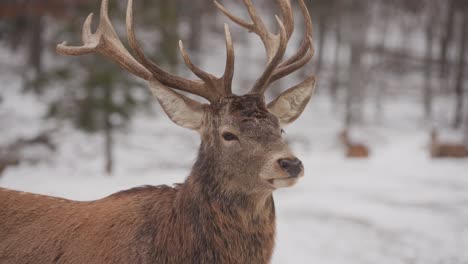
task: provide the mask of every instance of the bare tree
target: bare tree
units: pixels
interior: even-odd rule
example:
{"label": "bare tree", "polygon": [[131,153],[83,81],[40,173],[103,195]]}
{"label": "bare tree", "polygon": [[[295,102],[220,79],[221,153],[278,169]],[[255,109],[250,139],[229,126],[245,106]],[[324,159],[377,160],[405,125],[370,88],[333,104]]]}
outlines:
{"label": "bare tree", "polygon": [[333,70],[332,68],[333,74],[331,75],[330,88],[330,95],[333,101],[336,101],[337,97],[338,90],[340,86],[341,78],[340,64],[341,64],[340,57],[341,59],[342,39],[342,21],[341,17],[342,13],[341,7],[341,3],[337,0],[335,4],[334,10],[336,15],[334,31],[335,45],[334,53]]}
{"label": "bare tree", "polygon": [[194,54],[193,59],[195,63],[200,63],[199,56],[196,55],[201,53],[195,51],[200,51],[202,43],[204,29],[202,23],[203,25],[203,14],[206,9],[202,0],[193,0],[190,5],[188,5],[189,14],[187,14],[188,20],[188,24],[190,28],[188,40],[188,47],[192,52]]}
{"label": "bare tree", "polygon": [[313,8],[311,7],[315,14],[317,18],[317,22],[315,23],[317,32],[318,41],[317,56],[316,69],[318,74],[322,70],[324,62],[324,56],[327,45],[327,35],[330,30],[331,21],[331,17],[334,17],[334,9],[336,6],[335,4],[337,0],[316,0],[308,2]]}
{"label": "bare tree", "polygon": [[364,92],[363,57],[365,53],[367,43],[366,41],[368,22],[368,16],[366,16],[366,10],[367,4],[363,1],[348,1],[346,8],[350,11],[345,18],[346,19],[345,23],[346,27],[344,30],[348,33],[344,36],[349,46],[350,56],[345,104],[346,108],[345,113],[345,125],[346,127],[350,126],[352,122],[356,121],[357,117],[360,116],[360,112],[362,109],[362,105]]}
{"label": "bare tree", "polygon": [[447,0],[446,3],[446,9],[445,22],[443,26],[443,35],[440,39],[440,54],[439,52],[440,60],[439,71],[442,87],[447,86],[448,82],[448,64],[449,66],[448,59],[448,51],[450,43],[453,39],[453,35],[456,6],[456,0]]}
{"label": "bare tree", "polygon": [[177,43],[179,39],[177,27],[178,26],[179,14],[178,8],[177,1],[171,1],[159,0],[159,9],[159,23],[160,27],[161,39],[165,39],[160,44],[161,54],[164,54],[165,59],[167,64],[172,70],[176,70],[176,67],[178,63],[178,56]]}
{"label": "bare tree", "polygon": [[458,67],[457,75],[455,83],[455,94],[456,98],[455,109],[455,116],[453,124],[455,128],[459,128],[462,124],[463,119],[464,103],[464,75],[466,63],[466,50],[468,34],[468,20],[467,9],[462,9],[461,15],[462,17],[459,29],[460,29],[458,61]]}
{"label": "bare tree", "polygon": [[432,89],[432,85],[433,57],[433,53],[435,36],[434,23],[433,17],[434,17],[437,11],[434,5],[427,3],[426,19],[425,24],[425,66],[423,67],[424,75],[424,84],[423,101],[425,117],[428,119],[430,119],[432,115],[432,96],[433,98]]}
{"label": "bare tree", "polygon": [[42,75],[42,60],[44,48],[43,32],[44,30],[43,19],[42,15],[31,16],[30,23],[30,29],[29,50],[29,54],[28,63],[31,67],[33,71],[33,76],[27,76],[28,79],[26,80],[27,86],[26,88],[32,88],[36,92],[40,92],[41,88],[40,79]]}

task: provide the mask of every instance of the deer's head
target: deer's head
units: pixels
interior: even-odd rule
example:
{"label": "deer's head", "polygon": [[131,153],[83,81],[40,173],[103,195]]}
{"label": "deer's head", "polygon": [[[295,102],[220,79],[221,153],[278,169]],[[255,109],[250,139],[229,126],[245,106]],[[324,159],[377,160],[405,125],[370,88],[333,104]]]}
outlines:
{"label": "deer's head", "polygon": [[[233,94],[231,87],[234,70],[234,51],[229,27],[225,25],[226,46],[227,54],[225,73],[222,77],[216,77],[202,70],[193,64],[180,41],[180,49],[186,65],[200,80],[188,80],[167,72],[145,56],[136,39],[133,28],[132,0],[129,0],[127,10],[127,31],[129,43],[137,59],[132,56],[122,44],[108,18],[108,0],[102,0],[100,23],[96,33],[91,32],[92,13],[83,26],[83,46],[71,47],[63,43],[56,48],[59,53],[69,55],[79,55],[96,52],[110,59],[135,75],[149,81],[151,91],[171,120],[180,126],[194,130],[200,134],[202,141],[198,163],[207,170],[212,170],[211,175],[216,175],[215,180],[222,183],[222,187],[232,191],[249,192],[265,191],[293,185],[303,174],[304,169],[301,161],[292,154],[282,137],[283,127],[297,119],[309,101],[314,90],[315,80],[313,75],[282,93],[270,103],[265,102],[264,94],[271,83],[299,69],[309,62],[313,55],[311,19],[303,0],[299,1],[305,24],[305,34],[300,48],[290,58],[283,60],[288,42],[293,32],[294,25],[292,8],[289,0],[278,0],[282,18],[276,17],[279,30],[278,34],[270,33],[258,15],[250,0],[243,1],[253,22],[248,22],[229,13],[223,6],[216,2],[217,7],[235,23],[258,35],[265,46],[268,62],[266,68],[248,94],[240,96]],[[208,100],[209,104],[201,103],[175,91],[179,90],[200,96]]]}

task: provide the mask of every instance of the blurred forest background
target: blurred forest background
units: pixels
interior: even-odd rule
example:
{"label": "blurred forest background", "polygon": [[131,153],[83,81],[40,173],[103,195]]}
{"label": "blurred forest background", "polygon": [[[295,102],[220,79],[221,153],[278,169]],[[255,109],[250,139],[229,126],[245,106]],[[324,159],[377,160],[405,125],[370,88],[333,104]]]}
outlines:
{"label": "blurred forest background", "polygon": [[[318,81],[315,95],[299,119],[286,129],[284,136],[305,167],[305,176],[295,187],[276,191],[274,195],[278,229],[276,247],[272,263],[339,263],[468,264],[468,77],[468,0],[305,0],[313,19],[315,55],[310,64],[294,74],[277,82],[267,95],[269,99],[302,80],[306,73],[315,72]],[[98,22],[99,0],[0,0],[0,187],[79,200],[98,199],[120,190],[147,184],[155,185],[182,182],[189,172],[197,151],[199,140],[197,133],[176,126],[167,118],[151,95],[146,83],[131,76],[107,60],[97,55],[74,57],[59,56],[55,51],[55,46],[65,40],[71,45],[81,45],[81,26],[90,12],[95,12],[94,25]],[[181,38],[194,62],[202,68],[219,76],[225,64],[224,23],[230,24],[236,55],[233,90],[240,95],[250,88],[265,66],[265,51],[259,38],[234,25],[216,9],[211,0],[134,0],[136,33],[146,53],[166,69],[185,77],[193,77],[186,68],[179,53],[177,42]],[[122,41],[126,45],[125,22],[126,0],[110,0],[110,17]],[[295,10],[296,26],[287,51],[287,58],[299,47],[303,36],[303,22],[296,0],[291,0]],[[279,14],[275,0],[252,0],[274,33],[273,14]],[[248,18],[241,0],[221,0],[222,4],[238,16]]]}
{"label": "blurred forest background", "polygon": [[[330,99],[333,109],[338,109],[344,127],[353,129],[370,122],[378,122],[386,115],[385,100],[398,100],[398,94],[414,98],[427,125],[424,129],[453,130],[466,136],[456,141],[457,145],[466,144],[468,127],[467,86],[468,2],[463,0],[423,0],[417,1],[389,0],[306,0],[313,19],[316,54],[312,63],[302,71],[314,71],[318,77],[318,92]],[[110,173],[113,167],[113,133],[127,127],[136,112],[148,110],[153,102],[146,85],[127,74],[100,57],[92,55],[78,58],[59,57],[55,53],[55,45],[64,40],[76,45],[80,44],[81,26],[88,13],[98,11],[98,1],[84,0],[2,0],[0,4],[0,47],[2,55],[0,62],[0,77],[19,80],[22,94],[38,98],[48,106],[42,117],[44,127],[31,134],[5,137],[0,143],[0,169],[20,162],[20,150],[28,145],[42,144],[53,149],[54,144],[49,137],[63,120],[67,120],[80,130],[105,137],[106,170]],[[184,75],[188,74],[181,64],[177,41],[182,38],[197,63],[205,66],[203,54],[213,39],[222,39],[222,23],[227,21],[209,0],[136,0],[137,25],[140,37],[144,36],[146,49],[149,55],[172,72]],[[111,17],[121,37],[125,41],[124,31],[126,0],[110,2]],[[267,15],[278,13],[272,0],[257,0],[255,4]],[[260,59],[241,58],[243,65],[252,64],[258,68],[262,66],[263,51],[258,48],[255,52]],[[0,128],[8,131],[8,120],[15,119],[16,112],[0,114]],[[254,37],[234,27],[236,45]],[[238,72],[235,77],[240,88],[253,77]],[[244,11],[241,1],[224,1],[231,9]],[[0,106],[5,102],[9,87],[5,85],[0,90]],[[296,32],[302,31],[302,24],[296,20]],[[290,49],[298,48],[298,42],[290,44]],[[366,107],[371,109],[372,115],[365,115]],[[225,58],[218,56],[221,64]]]}

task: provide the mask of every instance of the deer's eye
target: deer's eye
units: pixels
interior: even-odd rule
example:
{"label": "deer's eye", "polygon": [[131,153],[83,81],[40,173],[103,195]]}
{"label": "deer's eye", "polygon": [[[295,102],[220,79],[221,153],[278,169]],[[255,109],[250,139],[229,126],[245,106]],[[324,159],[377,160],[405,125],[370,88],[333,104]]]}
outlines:
{"label": "deer's eye", "polygon": [[227,141],[238,140],[238,137],[235,135],[229,132],[224,132],[222,135],[223,139]]}
{"label": "deer's eye", "polygon": [[280,131],[281,134],[284,134],[285,132],[284,128],[283,130],[282,128]]}

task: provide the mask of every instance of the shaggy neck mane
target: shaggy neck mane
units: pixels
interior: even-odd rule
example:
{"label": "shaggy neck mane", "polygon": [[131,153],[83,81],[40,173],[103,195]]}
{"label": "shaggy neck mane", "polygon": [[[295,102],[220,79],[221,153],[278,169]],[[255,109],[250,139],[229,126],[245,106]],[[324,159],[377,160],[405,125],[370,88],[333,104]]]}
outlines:
{"label": "shaggy neck mane", "polygon": [[[180,227],[185,236],[181,243],[181,248],[185,248],[185,252],[192,252],[191,261],[195,260],[201,263],[268,263],[271,258],[274,246],[275,228],[275,213],[272,193],[254,194],[249,195],[229,192],[225,190],[218,179],[230,176],[219,165],[214,158],[215,154],[209,154],[201,149],[190,175],[184,183],[178,186],[178,190],[172,206],[173,210],[172,218],[175,224]],[[194,247],[187,248],[182,245],[197,245]]]}
{"label": "shaggy neck mane", "polygon": [[225,170],[217,159],[218,155],[211,150],[205,148],[205,145],[202,144],[196,161],[186,182],[181,187],[183,197],[178,198],[188,198],[197,204],[208,203],[223,210],[226,214],[230,214],[232,217],[261,218],[270,221],[270,217],[274,219],[274,205],[272,196],[272,192],[258,192],[249,194],[227,190],[221,180],[233,177],[230,172]]}

